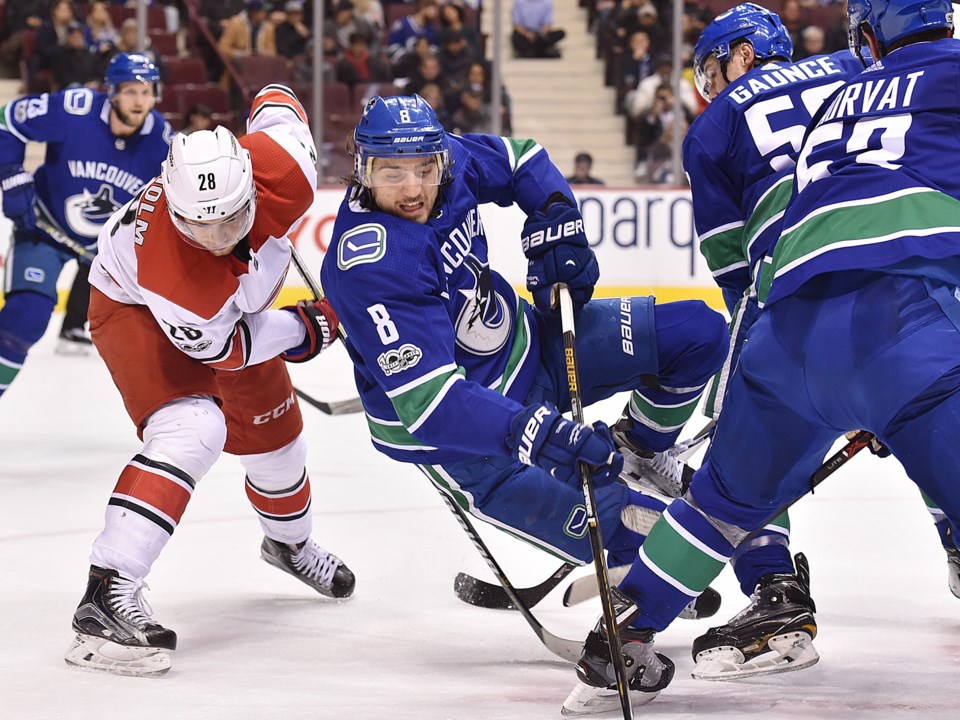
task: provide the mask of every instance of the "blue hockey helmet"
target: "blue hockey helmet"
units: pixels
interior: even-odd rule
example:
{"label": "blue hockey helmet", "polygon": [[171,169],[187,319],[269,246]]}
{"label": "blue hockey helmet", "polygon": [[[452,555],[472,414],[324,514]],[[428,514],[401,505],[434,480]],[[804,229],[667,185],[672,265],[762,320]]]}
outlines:
{"label": "blue hockey helmet", "polygon": [[779,58],[791,60],[793,52],[793,44],[789,33],[776,13],[753,3],[743,3],[728,10],[715,18],[701,33],[694,50],[694,74],[697,87],[702,96],[709,101],[709,91],[704,66],[710,55],[715,56],[726,78],[726,65],[731,56],[731,50],[739,39],[750,43],[758,60],[763,61]]}
{"label": "blue hockey helmet", "polygon": [[109,94],[113,97],[122,83],[131,82],[137,82],[152,83],[154,87],[154,92],[158,100],[160,96],[160,76],[159,69],[146,55],[137,53],[119,53],[110,60],[105,73],[105,80]]}
{"label": "blue hockey helmet", "polygon": [[354,167],[356,180],[364,187],[374,187],[384,184],[391,184],[390,177],[372,173],[374,158],[436,157],[437,171],[424,178],[425,183],[434,177],[437,184],[445,184],[449,179],[450,168],[449,145],[444,129],[430,105],[418,95],[409,96],[375,97],[368,101],[354,133],[355,152]]}
{"label": "blue hockey helmet", "polygon": [[850,50],[860,57],[863,41],[861,29],[865,24],[872,30],[881,51],[902,38],[928,30],[939,28],[953,29],[953,8],[950,0],[848,0],[849,32]]}

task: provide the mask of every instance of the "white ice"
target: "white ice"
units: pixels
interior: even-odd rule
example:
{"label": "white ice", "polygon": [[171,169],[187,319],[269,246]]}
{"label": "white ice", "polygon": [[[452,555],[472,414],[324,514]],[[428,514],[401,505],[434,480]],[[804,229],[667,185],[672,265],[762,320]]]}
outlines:
{"label": "white ice", "polygon": [[[72,670],[61,659],[71,637],[70,619],[85,586],[89,549],[117,474],[140,446],[106,370],[97,357],[69,358],[55,355],[52,327],[0,405],[0,719],[111,720],[395,719],[408,720],[494,720],[559,718],[560,705],[575,681],[574,670],[545,650],[518,613],[472,608],[453,596],[452,579],[462,570],[492,581],[492,575],[433,489],[415,469],[388,460],[371,449],[362,415],[328,417],[304,405],[314,499],[315,539],[346,561],[358,576],[356,595],[346,603],[329,602],[257,558],[261,530],[244,496],[240,464],[226,455],[200,483],[180,526],[150,575],[148,597],[158,620],[177,631],[180,640],[171,673],[157,680],[125,678]],[[945,557],[918,493],[893,459],[879,460],[864,452],[794,509],[794,548],[808,555],[818,612],[820,663],[812,669],[749,681],[710,683],[691,679],[690,641],[709,627],[712,621],[678,621],[658,638],[658,649],[677,663],[677,678],[658,700],[636,711],[637,717],[790,719],[953,718],[960,716],[960,602],[947,589]],[[525,586],[544,580],[560,562],[488,527],[483,534],[515,585]],[[323,400],[341,399],[355,395],[345,354],[339,351],[292,370],[296,384]],[[560,587],[533,610],[551,632],[574,639],[584,637],[601,611],[597,602],[565,610]],[[728,569],[714,584],[724,596],[720,620],[746,605]],[[621,404],[614,400],[591,410],[590,418],[615,419]]]}

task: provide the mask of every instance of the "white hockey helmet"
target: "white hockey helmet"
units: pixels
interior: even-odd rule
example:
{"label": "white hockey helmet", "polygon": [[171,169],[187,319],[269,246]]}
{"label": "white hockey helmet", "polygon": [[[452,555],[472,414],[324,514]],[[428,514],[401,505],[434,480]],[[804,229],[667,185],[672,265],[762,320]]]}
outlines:
{"label": "white hockey helmet", "polygon": [[161,169],[161,181],[167,200],[167,207],[174,224],[190,245],[219,254],[224,254],[234,247],[252,228],[256,210],[256,193],[249,151],[240,146],[235,136],[224,127],[219,126],[213,131],[197,131],[189,135],[177,134],[172,140],[167,158]]}

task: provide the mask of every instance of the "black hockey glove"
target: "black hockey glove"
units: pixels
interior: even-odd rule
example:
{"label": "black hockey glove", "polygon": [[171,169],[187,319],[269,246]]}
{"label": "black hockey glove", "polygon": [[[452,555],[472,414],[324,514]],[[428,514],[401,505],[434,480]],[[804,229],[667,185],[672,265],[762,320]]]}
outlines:
{"label": "black hockey glove", "polygon": [[0,189],[3,195],[2,206],[3,214],[12,221],[17,228],[31,230],[36,227],[36,218],[34,206],[35,194],[33,176],[19,164],[0,165]]}
{"label": "black hockey glove", "polygon": [[339,319],[326,297],[316,301],[306,300],[301,300],[294,306],[288,306],[280,308],[296,315],[306,327],[306,338],[303,343],[282,353],[279,357],[288,362],[298,363],[307,361],[315,357],[330,346],[336,338],[339,325]]}
{"label": "black hockey glove", "polygon": [[522,248],[528,260],[526,287],[532,293],[536,306],[543,312],[551,312],[550,287],[559,282],[565,282],[569,287],[575,310],[580,309],[592,296],[599,274],[599,268],[594,252],[589,246],[580,212],[566,197],[560,196],[559,200],[551,203],[542,211],[535,212],[527,218],[522,233]]}
{"label": "black hockey glove", "polygon": [[515,416],[511,423],[507,444],[514,456],[525,464],[538,466],[569,486],[579,489],[581,484],[577,462],[587,463],[593,472],[593,481],[597,487],[608,485],[618,478],[623,466],[623,459],[614,446],[609,430],[605,424],[598,422],[591,427],[565,419],[555,407],[548,403],[530,405]]}

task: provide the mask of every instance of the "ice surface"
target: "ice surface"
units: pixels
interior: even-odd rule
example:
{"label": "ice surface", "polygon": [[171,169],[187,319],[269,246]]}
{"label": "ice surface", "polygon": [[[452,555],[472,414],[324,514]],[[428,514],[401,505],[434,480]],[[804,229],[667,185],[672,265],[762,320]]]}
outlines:
{"label": "ice surface", "polygon": [[[358,577],[356,595],[344,604],[326,600],[259,560],[260,528],[244,496],[241,465],[228,455],[200,482],[181,525],[150,575],[147,596],[158,620],[180,635],[173,670],[160,680],[122,678],[68,669],[62,658],[71,636],[70,619],[84,588],[90,547],[116,476],[140,446],[106,370],[97,357],[74,358],[55,356],[53,326],[0,403],[0,633],[0,719],[254,720],[269,719],[527,720],[559,717],[560,705],[574,682],[574,671],[545,650],[518,614],[473,608],[455,600],[451,583],[460,569],[492,581],[489,571],[436,493],[416,469],[382,458],[370,446],[361,415],[330,417],[304,406],[317,541],[346,560]],[[637,717],[791,719],[956,718],[960,685],[960,602],[947,591],[945,557],[918,493],[893,460],[879,460],[864,452],[793,510],[794,546],[810,558],[813,590],[818,606],[820,664],[809,670],[736,683],[708,683],[691,679],[689,645],[712,621],[680,621],[658,638],[658,648],[678,663],[677,679],[654,703],[637,710]],[[515,585],[537,584],[561,563],[486,526],[483,533]],[[307,365],[291,367],[297,385],[323,400],[354,396],[347,358],[339,349]],[[583,638],[601,610],[596,600],[568,610],[560,604],[564,583],[534,610],[551,632],[571,638]],[[725,598],[719,615],[723,620],[746,604],[728,569],[715,584]],[[621,404],[614,400],[589,411],[588,418],[616,419]]]}

